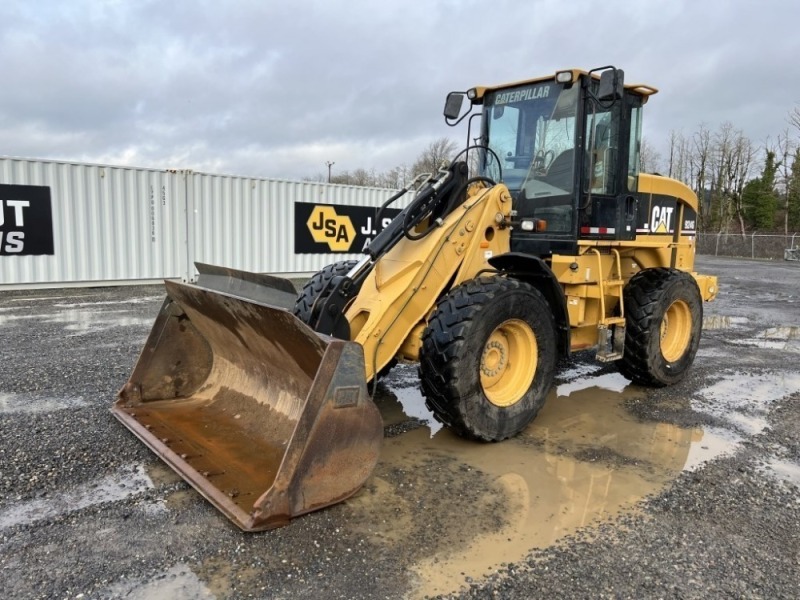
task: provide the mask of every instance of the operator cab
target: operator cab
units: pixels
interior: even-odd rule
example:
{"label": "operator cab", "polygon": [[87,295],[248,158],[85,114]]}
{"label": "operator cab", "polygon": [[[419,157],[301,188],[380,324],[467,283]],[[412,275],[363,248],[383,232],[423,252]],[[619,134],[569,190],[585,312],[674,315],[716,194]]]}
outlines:
{"label": "operator cab", "polygon": [[[481,127],[478,147],[480,175],[505,184],[513,195],[516,214],[510,250],[538,255],[577,253],[578,240],[633,240],[636,234],[637,186],[641,132],[641,106],[656,89],[646,86],[624,86],[622,70],[606,67],[587,72],[577,70],[561,71],[550,77],[500,87],[471,89],[466,95],[473,105],[481,105]],[[445,115],[449,124],[455,124],[466,116],[457,117],[459,110],[454,110],[460,92],[449,95]]]}

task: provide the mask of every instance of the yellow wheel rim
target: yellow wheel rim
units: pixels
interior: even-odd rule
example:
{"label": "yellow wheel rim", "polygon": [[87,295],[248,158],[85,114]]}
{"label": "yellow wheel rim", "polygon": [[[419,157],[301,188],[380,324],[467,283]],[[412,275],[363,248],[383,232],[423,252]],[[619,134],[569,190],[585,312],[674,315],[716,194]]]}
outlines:
{"label": "yellow wheel rim", "polygon": [[485,395],[490,402],[499,407],[508,407],[519,401],[531,386],[538,362],[538,348],[534,332],[526,322],[516,319],[510,319],[500,324],[490,335],[484,347],[480,362],[480,382]]}
{"label": "yellow wheel rim", "polygon": [[681,300],[677,300],[669,306],[662,321],[660,331],[660,346],[662,355],[667,362],[674,362],[680,359],[685,353],[690,343],[692,319],[690,308],[687,303]]}

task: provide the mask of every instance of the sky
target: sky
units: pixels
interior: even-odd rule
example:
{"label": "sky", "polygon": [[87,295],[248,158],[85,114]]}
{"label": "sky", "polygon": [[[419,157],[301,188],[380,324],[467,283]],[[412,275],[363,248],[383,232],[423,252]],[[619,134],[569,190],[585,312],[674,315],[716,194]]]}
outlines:
{"label": "sky", "polygon": [[287,179],[314,178],[326,174],[329,161],[334,173],[362,168],[379,172],[413,161],[429,143],[444,136],[466,144],[466,125],[447,127],[441,114],[447,92],[535,77],[574,67],[586,69],[612,64],[625,71],[626,83],[644,82],[661,90],[645,107],[644,138],[663,154],[671,130],[691,135],[702,124],[713,130],[728,121],[759,145],[789,129],[788,113],[800,104],[800,3],[796,0],[602,0],[375,0],[322,1],[226,0],[4,0],[0,5],[0,155],[158,168],[186,168],[204,172]]}

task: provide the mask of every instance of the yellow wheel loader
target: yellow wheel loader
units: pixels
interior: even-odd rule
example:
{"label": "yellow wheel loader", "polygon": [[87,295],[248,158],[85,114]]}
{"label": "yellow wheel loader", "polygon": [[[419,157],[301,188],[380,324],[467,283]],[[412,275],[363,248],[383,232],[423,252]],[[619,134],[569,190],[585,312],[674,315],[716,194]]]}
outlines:
{"label": "yellow wheel loader", "polygon": [[[297,298],[290,281],[198,263],[199,279],[194,285],[166,281],[167,297],[136,367],[113,407],[114,415],[243,530],[262,530],[285,524],[290,518],[342,501],[362,487],[378,460],[383,431],[381,418],[368,393],[368,385],[398,360],[418,361],[422,391],[435,417],[458,434],[481,441],[499,441],[519,433],[535,418],[549,391],[559,357],[594,347],[600,361],[614,361],[622,374],[641,385],[662,386],[680,382],[693,362],[700,340],[703,303],[716,297],[717,278],[693,273],[698,200],[692,190],[677,181],[639,172],[642,107],[657,90],[647,85],[625,85],[622,71],[608,66],[594,71],[566,70],[542,78],[448,94],[443,116],[453,126],[467,119],[469,144],[457,159],[421,184],[406,208],[369,244],[361,260],[336,263],[313,276]],[[377,212],[407,192],[403,189]]]}

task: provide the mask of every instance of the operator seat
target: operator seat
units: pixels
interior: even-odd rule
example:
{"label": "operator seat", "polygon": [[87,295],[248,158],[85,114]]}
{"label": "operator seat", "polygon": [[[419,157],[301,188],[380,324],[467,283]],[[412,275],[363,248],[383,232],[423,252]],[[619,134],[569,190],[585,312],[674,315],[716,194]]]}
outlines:
{"label": "operator seat", "polygon": [[570,148],[557,156],[550,165],[546,174],[541,180],[553,186],[568,191],[572,190],[574,179],[574,149]]}

